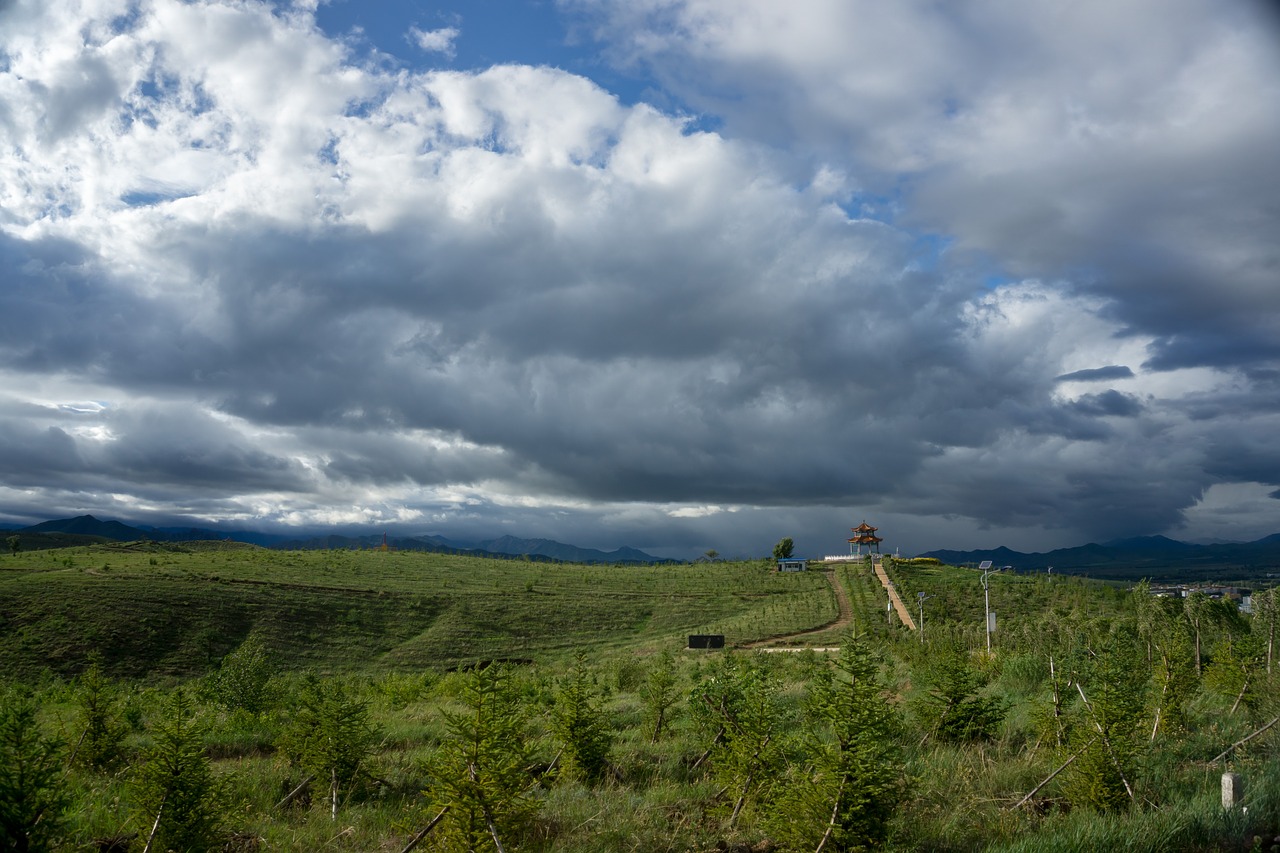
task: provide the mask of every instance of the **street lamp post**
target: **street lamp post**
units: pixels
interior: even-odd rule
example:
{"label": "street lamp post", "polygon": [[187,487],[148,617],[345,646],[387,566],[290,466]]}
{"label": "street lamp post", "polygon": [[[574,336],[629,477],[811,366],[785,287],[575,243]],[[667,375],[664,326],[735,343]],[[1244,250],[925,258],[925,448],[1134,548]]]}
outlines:
{"label": "street lamp post", "polygon": [[992,561],[984,561],[980,566],[984,571],[981,579],[984,590],[984,613],[986,625],[986,642],[988,657],[991,653],[992,614],[989,603],[989,576],[1000,570],[992,569]]}
{"label": "street lamp post", "polygon": [[920,641],[923,646],[924,643],[924,628],[923,605],[924,601],[935,596],[928,596],[922,591],[918,593],[918,601],[920,622],[919,627]]}

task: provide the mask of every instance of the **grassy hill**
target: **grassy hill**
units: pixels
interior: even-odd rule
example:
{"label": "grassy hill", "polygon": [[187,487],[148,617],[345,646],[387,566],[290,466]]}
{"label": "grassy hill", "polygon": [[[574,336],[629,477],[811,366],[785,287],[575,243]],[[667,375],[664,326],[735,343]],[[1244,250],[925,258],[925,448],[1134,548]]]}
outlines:
{"label": "grassy hill", "polygon": [[101,655],[109,672],[122,676],[185,676],[203,672],[256,630],[292,669],[381,671],[449,668],[471,661],[540,657],[582,648],[600,651],[672,642],[689,633],[724,633],[731,643],[819,625],[833,618],[836,602],[822,574],[778,575],[761,562],[619,567],[566,565],[417,552],[335,551],[277,552],[230,542],[108,544],[0,557],[0,669],[17,674],[79,672],[91,650]]}
{"label": "grassy hill", "polygon": [[[0,722],[14,727],[25,702],[39,711],[27,723],[58,744],[45,775],[68,794],[68,806],[46,822],[60,825],[55,850],[140,850],[164,813],[139,782],[189,701],[189,736],[218,782],[206,802],[221,815],[216,851],[404,850],[433,817],[456,814],[414,850],[454,851],[467,814],[449,782],[504,766],[529,796],[530,820],[501,823],[507,848],[552,853],[608,853],[625,850],[760,851],[863,849],[859,838],[824,848],[846,784],[869,796],[844,802],[844,815],[869,802],[886,812],[875,838],[890,850],[1247,850],[1280,836],[1280,726],[1280,678],[1263,657],[1276,620],[1229,618],[1224,610],[1126,592],[1121,586],[1072,577],[1002,573],[990,577],[990,607],[1000,615],[991,655],[986,653],[980,572],[936,563],[884,560],[888,576],[915,615],[924,594],[925,642],[886,611],[886,592],[865,563],[841,564],[829,573],[778,574],[765,562],[626,567],[571,565],[417,552],[277,551],[221,542],[120,543],[0,557]],[[844,645],[841,655],[682,651],[687,633],[724,633],[731,647],[772,639],[782,647]],[[364,744],[340,791],[336,768],[316,775],[310,744]],[[1247,778],[1248,811],[1221,808],[1219,773],[1229,767]],[[886,786],[824,770],[847,757],[886,774]],[[887,723],[865,742],[845,724],[870,708]],[[596,777],[568,755],[595,742],[607,756]],[[1204,674],[1194,667],[1191,615],[1203,619]],[[501,749],[474,759],[470,749],[507,731]],[[93,730],[118,753],[100,764]],[[342,726],[340,737],[309,739],[319,726]],[[519,667],[464,667],[493,660],[532,662]],[[106,676],[84,666],[98,654]],[[844,754],[843,735],[862,745]]]}
{"label": "grassy hill", "polygon": [[[831,586],[822,572],[778,574],[765,562],[623,567],[557,564],[434,553],[335,550],[282,552],[229,541],[109,543],[0,557],[0,668],[18,675],[79,673],[91,652],[100,656],[111,675],[134,678],[181,678],[205,672],[252,633],[260,635],[290,670],[315,669],[323,672],[445,670],[473,661],[538,659],[584,649],[597,653],[679,644],[689,633],[723,633],[731,646],[802,631],[833,622],[838,611]],[[1120,590],[1078,578],[999,574],[991,581],[991,607],[999,616],[998,640],[1024,646],[1058,620],[1110,617],[1120,608]],[[925,593],[925,625],[938,637],[981,646],[984,628],[979,572],[952,566],[922,566],[885,560],[888,571],[914,616]],[[852,623],[805,637],[801,644],[820,647],[837,643],[850,629],[887,638],[909,636],[886,612],[886,596],[878,581],[860,563],[842,565],[836,574],[851,602]]]}

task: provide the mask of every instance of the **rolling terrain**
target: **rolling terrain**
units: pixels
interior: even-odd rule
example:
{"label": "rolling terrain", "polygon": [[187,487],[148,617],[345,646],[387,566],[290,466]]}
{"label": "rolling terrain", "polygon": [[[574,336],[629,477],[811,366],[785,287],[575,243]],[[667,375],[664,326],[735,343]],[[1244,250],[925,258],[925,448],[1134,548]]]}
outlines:
{"label": "rolling terrain", "polygon": [[561,564],[408,551],[274,551],[232,542],[176,543],[133,542],[25,553],[0,558],[0,668],[16,673],[79,671],[91,649],[101,655],[112,673],[134,677],[191,675],[207,668],[256,631],[295,669],[352,670],[443,669],[478,660],[521,659],[585,648],[597,651],[679,641],[688,633],[725,633],[730,643],[812,627],[833,620],[837,612],[833,591],[820,573],[778,575],[761,562],[627,567]]}
{"label": "rolling terrain", "polygon": [[[990,578],[990,608],[1000,616],[988,655],[980,573],[970,568],[885,558],[877,574],[867,560],[804,573],[776,573],[768,561],[650,566],[579,565],[408,551],[278,551],[232,542],[138,541],[0,556],[0,711],[12,725],[23,707],[39,709],[26,719],[58,747],[44,767],[49,784],[65,786],[69,804],[57,817],[57,850],[140,850],[168,812],[140,783],[179,719],[189,720],[185,744],[217,782],[204,800],[217,826],[201,850],[408,850],[441,815],[451,815],[416,850],[452,851],[466,828],[466,791],[450,785],[484,768],[506,767],[527,799],[528,817],[483,825],[477,850],[502,837],[510,849],[566,853],[636,850],[801,851],[821,848],[840,801],[847,816],[871,802],[884,819],[855,845],[897,850],[1241,850],[1280,833],[1280,802],[1271,719],[1280,720],[1280,682],[1261,655],[1275,616],[1234,614],[1232,602],[1160,599],[1117,583],[1046,573],[1000,573]],[[814,772],[842,755],[873,758],[884,785],[860,776],[858,800],[841,801],[849,777]],[[833,751],[844,724],[869,708],[884,716],[885,727],[858,751]],[[1221,809],[1216,755],[1249,779],[1248,814]],[[690,633],[724,633],[725,652],[684,650]],[[355,764],[315,746],[356,744]],[[337,738],[307,740],[318,726],[348,726]],[[1107,751],[1100,751],[1096,713],[1108,714]],[[914,620],[886,606],[890,584]],[[1192,639],[1206,653],[1203,677],[1194,668]],[[496,747],[475,758],[476,737]],[[1110,771],[1121,763],[1130,795]],[[759,654],[778,646],[800,654]]]}

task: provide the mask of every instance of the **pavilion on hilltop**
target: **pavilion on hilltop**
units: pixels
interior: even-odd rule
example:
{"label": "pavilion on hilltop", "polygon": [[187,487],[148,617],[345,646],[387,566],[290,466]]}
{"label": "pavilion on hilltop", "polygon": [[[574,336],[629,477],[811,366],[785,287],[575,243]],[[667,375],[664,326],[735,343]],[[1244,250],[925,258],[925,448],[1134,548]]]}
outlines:
{"label": "pavilion on hilltop", "polygon": [[850,554],[861,557],[863,545],[867,546],[868,555],[874,550],[875,554],[880,552],[880,544],[884,539],[875,535],[878,528],[867,524],[864,520],[859,526],[851,529],[853,535],[848,541],[850,545]]}

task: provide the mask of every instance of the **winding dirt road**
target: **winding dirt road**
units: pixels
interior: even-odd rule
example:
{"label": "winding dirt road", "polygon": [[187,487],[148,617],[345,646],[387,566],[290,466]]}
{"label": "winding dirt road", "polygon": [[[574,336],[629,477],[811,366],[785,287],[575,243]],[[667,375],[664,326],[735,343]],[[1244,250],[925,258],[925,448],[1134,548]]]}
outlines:
{"label": "winding dirt road", "polygon": [[[742,644],[740,648],[768,651],[801,651],[811,647],[786,645],[808,637],[847,627],[852,623],[852,609],[847,593],[837,578],[835,570],[824,570],[835,594],[838,606],[838,614],[835,619],[821,626],[799,632],[777,636]],[[883,567],[880,555],[872,555],[872,566],[903,625],[913,631],[918,629],[909,610],[899,596]],[[839,650],[834,648],[823,648],[816,651]]]}
{"label": "winding dirt road", "polygon": [[743,644],[740,648],[774,651],[800,651],[810,647],[791,648],[777,645],[802,640],[807,637],[846,627],[852,623],[852,609],[847,593],[837,578],[835,570],[824,570],[835,595],[838,607],[838,614],[835,619],[821,626],[803,631],[764,639]]}

